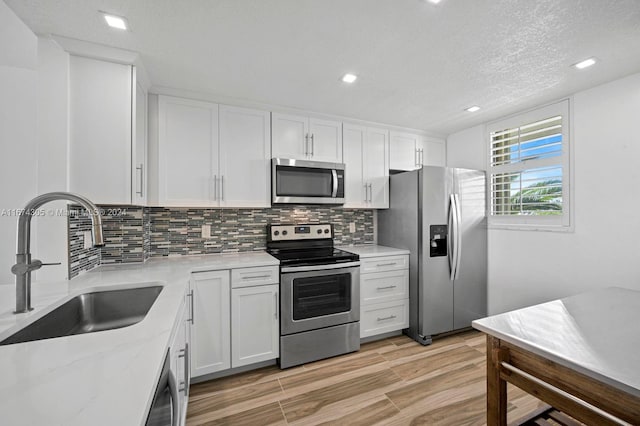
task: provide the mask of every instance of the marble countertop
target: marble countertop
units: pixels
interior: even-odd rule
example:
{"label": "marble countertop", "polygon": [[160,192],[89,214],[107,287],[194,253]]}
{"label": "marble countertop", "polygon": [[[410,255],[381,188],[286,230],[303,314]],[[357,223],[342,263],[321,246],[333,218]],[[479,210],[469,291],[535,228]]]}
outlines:
{"label": "marble countertop", "polygon": [[549,302],[473,321],[473,327],[488,334],[518,346],[633,395],[640,397],[640,327],[640,291],[611,287]]}
{"label": "marble countertop", "polygon": [[137,324],[119,329],[4,346],[0,346],[0,414],[2,424],[21,425],[141,425],[145,422],[179,310],[183,302],[191,272],[276,265],[278,260],[263,252],[243,253],[151,259],[143,264],[101,266],[72,280],[52,283],[34,283],[32,287],[34,311],[24,314],[14,315],[15,289],[14,285],[0,285],[0,340],[57,307],[75,295],[98,289],[128,288],[161,284],[164,288],[145,318]]}
{"label": "marble countertop", "polygon": [[367,245],[349,246],[338,246],[337,248],[359,255],[362,258],[374,257],[383,256],[402,255],[406,255],[411,254],[409,250],[395,248],[372,244]]}

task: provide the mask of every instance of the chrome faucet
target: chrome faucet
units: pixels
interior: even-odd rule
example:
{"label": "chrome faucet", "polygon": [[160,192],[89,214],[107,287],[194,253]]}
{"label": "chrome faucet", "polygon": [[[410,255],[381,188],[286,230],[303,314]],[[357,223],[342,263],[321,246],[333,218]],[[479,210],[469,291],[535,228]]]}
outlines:
{"label": "chrome faucet", "polygon": [[88,210],[92,223],[92,234],[94,247],[104,246],[102,230],[102,218],[96,205],[85,197],[67,192],[51,192],[36,197],[28,202],[18,220],[17,235],[17,245],[16,264],[10,269],[16,276],[16,309],[14,313],[24,313],[32,310],[31,303],[31,272],[49,264],[44,263],[38,259],[31,260],[30,245],[30,230],[32,217],[42,205],[55,200],[63,200],[75,202]]}

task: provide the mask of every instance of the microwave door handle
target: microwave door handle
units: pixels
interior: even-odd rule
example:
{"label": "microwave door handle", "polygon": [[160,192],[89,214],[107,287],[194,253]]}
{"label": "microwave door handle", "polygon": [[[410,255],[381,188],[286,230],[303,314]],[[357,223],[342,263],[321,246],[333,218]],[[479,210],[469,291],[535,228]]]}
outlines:
{"label": "microwave door handle", "polygon": [[337,171],[334,169],[331,170],[332,175],[333,185],[332,194],[332,198],[336,198],[338,189],[338,182]]}

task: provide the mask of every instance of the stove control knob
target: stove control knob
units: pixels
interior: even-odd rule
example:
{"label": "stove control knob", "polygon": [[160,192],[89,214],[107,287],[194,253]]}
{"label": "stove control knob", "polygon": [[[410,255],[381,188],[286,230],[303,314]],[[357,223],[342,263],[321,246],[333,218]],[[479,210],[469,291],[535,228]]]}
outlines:
{"label": "stove control knob", "polygon": [[322,230],[320,229],[318,229],[317,232],[318,234],[322,234]]}
{"label": "stove control knob", "polygon": [[285,230],[283,232],[282,230],[282,235],[285,236],[289,233]]}
{"label": "stove control knob", "polygon": [[274,236],[278,236],[280,233],[280,232],[276,230],[275,232],[274,230]]}
{"label": "stove control knob", "polygon": [[327,234],[331,231],[329,229],[325,229],[324,232],[326,234]]}

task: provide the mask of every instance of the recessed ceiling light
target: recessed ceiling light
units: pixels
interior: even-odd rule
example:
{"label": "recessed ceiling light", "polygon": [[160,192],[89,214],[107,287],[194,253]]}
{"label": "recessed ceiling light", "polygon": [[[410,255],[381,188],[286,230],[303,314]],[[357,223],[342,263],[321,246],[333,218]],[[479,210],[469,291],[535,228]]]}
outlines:
{"label": "recessed ceiling light", "polygon": [[355,80],[356,82],[357,76],[355,75],[350,73],[346,73],[342,78],[342,81],[346,83],[353,83]]}
{"label": "recessed ceiling light", "polygon": [[119,29],[123,30],[127,30],[128,28],[127,23],[125,18],[114,15],[108,14],[103,12],[103,15],[106,22],[110,27]]}
{"label": "recessed ceiling light", "polygon": [[573,65],[575,68],[579,69],[583,69],[591,66],[595,64],[596,62],[595,58],[591,58],[584,60]]}
{"label": "recessed ceiling light", "polygon": [[465,109],[465,111],[470,112],[475,112],[481,109],[480,108],[479,106],[472,106],[470,107]]}
{"label": "recessed ceiling light", "polygon": [[437,4],[441,2],[441,0],[429,0],[427,1],[433,4]]}

